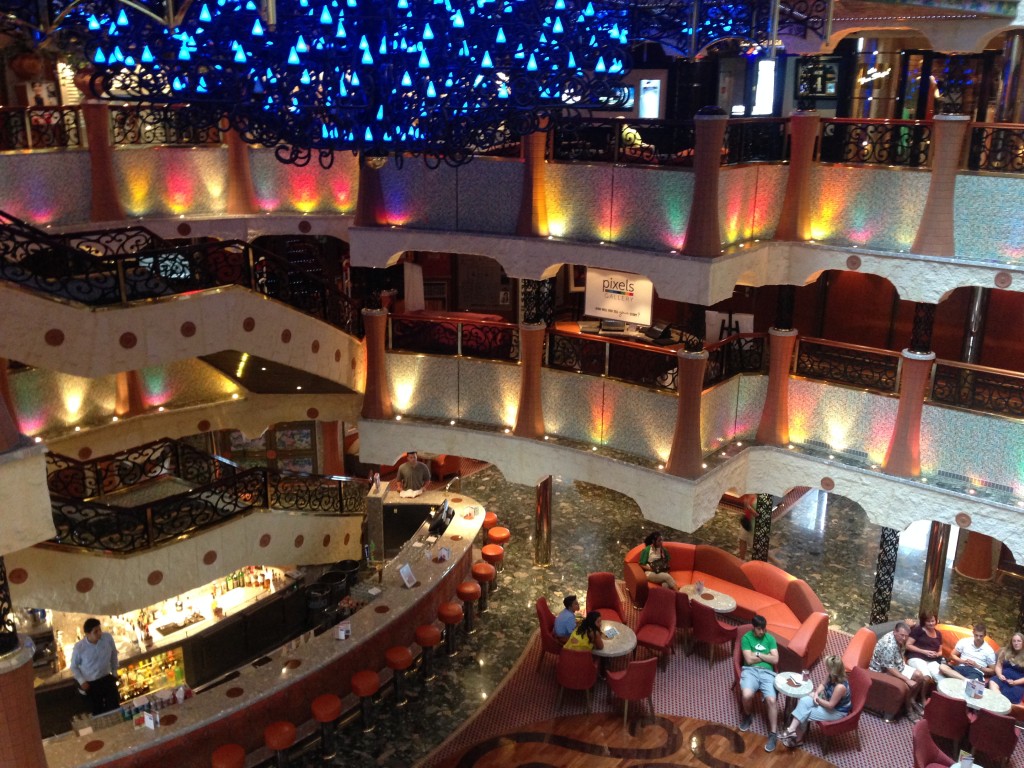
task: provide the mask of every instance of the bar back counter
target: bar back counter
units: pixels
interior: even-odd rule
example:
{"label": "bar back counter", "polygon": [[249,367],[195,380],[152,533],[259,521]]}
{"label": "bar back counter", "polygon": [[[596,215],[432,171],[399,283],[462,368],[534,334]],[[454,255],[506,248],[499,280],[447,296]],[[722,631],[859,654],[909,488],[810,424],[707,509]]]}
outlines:
{"label": "bar back counter", "polygon": [[[257,662],[235,670],[220,684],[213,685],[195,697],[161,711],[161,725],[154,729],[135,727],[130,721],[82,735],[68,733],[43,742],[49,768],[112,766],[116,768],[150,768],[157,766],[208,768],[212,751],[224,743],[238,743],[251,753],[263,746],[263,729],[274,720],[287,720],[298,725],[310,720],[310,703],[321,693],[350,694],[350,676],[361,669],[384,670],[386,649],[395,645],[413,645],[416,626],[436,622],[439,604],[455,599],[457,584],[470,578],[473,542],[482,525],[485,510],[472,499],[457,494],[448,498],[454,516],[448,528],[434,540],[428,539],[426,521],[367,586],[379,591],[372,601],[348,618],[352,636],[340,641],[332,629],[301,643],[290,642]],[[387,495],[387,505],[403,504],[441,506],[447,495],[441,491],[431,491],[407,502],[394,492]]]}

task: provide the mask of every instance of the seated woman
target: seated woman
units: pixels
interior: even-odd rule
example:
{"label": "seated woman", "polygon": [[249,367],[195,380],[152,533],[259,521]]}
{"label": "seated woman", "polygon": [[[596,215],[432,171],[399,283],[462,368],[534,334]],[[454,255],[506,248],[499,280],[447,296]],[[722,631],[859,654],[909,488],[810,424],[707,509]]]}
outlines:
{"label": "seated woman", "polygon": [[809,720],[828,721],[840,719],[850,713],[852,706],[850,689],[846,671],[841,656],[831,655],[825,659],[825,666],[828,673],[828,681],[818,685],[813,695],[804,696],[800,698],[793,712],[793,717],[789,728],[780,735],[780,740],[788,747],[798,746],[802,744]]}
{"label": "seated woman", "polygon": [[1000,650],[995,667],[995,673],[989,683],[989,687],[1005,696],[1013,704],[1021,704],[1024,699],[1024,634],[1017,632],[1011,638],[1010,642]]}
{"label": "seated woman", "polygon": [[602,649],[604,637],[600,629],[601,614],[597,611],[590,611],[586,616],[569,636],[564,644],[564,648],[569,650],[589,652],[595,649]]}
{"label": "seated woman", "polygon": [[647,546],[642,550],[639,560],[640,567],[644,570],[646,577],[649,582],[660,584],[677,591],[679,587],[669,572],[669,553],[664,549],[662,534],[658,531],[654,531],[645,538],[644,542]]}
{"label": "seated woman", "polygon": [[908,665],[931,677],[936,684],[945,676],[940,669],[946,664],[941,652],[943,638],[941,632],[936,629],[937,621],[937,616],[935,612],[926,610],[919,613],[919,623],[910,629],[910,633],[906,646],[906,661]]}

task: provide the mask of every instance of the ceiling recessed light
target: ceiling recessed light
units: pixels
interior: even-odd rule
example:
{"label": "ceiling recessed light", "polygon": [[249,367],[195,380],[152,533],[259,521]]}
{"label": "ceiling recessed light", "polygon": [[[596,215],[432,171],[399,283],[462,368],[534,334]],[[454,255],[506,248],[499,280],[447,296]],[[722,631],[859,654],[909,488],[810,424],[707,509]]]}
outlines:
{"label": "ceiling recessed light", "polygon": [[301,385],[297,385],[296,388],[296,390],[302,390],[302,386]]}
{"label": "ceiling recessed light", "polygon": [[265,371],[268,369],[265,367],[261,367],[261,371]]}

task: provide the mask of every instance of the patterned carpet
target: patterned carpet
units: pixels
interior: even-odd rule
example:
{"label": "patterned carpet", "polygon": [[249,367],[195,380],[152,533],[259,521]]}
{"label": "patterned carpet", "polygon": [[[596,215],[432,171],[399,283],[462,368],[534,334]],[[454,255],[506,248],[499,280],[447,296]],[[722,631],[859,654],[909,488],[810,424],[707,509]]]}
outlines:
{"label": "patterned carpet", "polygon": [[[587,711],[583,695],[565,695],[559,712],[555,710],[558,688],[553,675],[554,657],[545,658],[538,673],[538,661],[542,651],[536,632],[514,669],[480,712],[452,735],[419,765],[423,768],[455,768],[460,755],[479,742],[519,731],[532,724],[555,718],[582,715]],[[720,652],[715,663],[710,667],[704,650],[687,656],[678,645],[675,654],[659,671],[654,691],[654,705],[657,714],[686,717],[724,724],[734,728],[744,742],[743,757],[736,757],[741,764],[748,764],[756,757],[757,765],[782,766],[791,762],[788,749],[780,744],[773,755],[763,753],[768,727],[762,709],[749,733],[740,734],[737,728],[739,713],[737,698],[731,687],[733,679],[731,659]],[[911,724],[905,718],[891,724],[865,712],[860,722],[861,751],[857,751],[855,737],[851,734],[834,739],[825,757],[820,736],[811,733],[802,749],[841,768],[909,767],[913,765],[911,734]],[[621,703],[610,701],[605,683],[599,681],[593,695],[594,711],[621,713]],[[850,637],[844,633],[830,629],[825,654],[842,653]],[[635,626],[638,612],[630,606],[621,581],[619,585],[629,625]],[[1024,741],[1020,741],[1010,763],[1011,768],[1024,765]],[[815,679],[820,679],[823,665],[819,662],[813,671]],[[634,763],[619,762],[615,765],[652,765],[647,761]],[[662,767],[675,764],[658,762]]]}

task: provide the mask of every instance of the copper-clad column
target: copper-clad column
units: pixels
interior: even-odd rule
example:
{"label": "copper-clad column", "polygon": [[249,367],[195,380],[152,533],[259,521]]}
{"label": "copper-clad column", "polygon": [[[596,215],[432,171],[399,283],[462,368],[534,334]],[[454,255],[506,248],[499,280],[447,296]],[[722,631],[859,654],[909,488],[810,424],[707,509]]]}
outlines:
{"label": "copper-clad column", "polygon": [[14,418],[16,428],[17,426],[17,413],[13,397],[10,390],[9,373],[9,360],[0,357],[0,406],[5,407],[10,415]]}
{"label": "copper-clad column", "polygon": [[[43,748],[41,730],[36,705],[33,684],[34,677],[32,660],[33,654],[28,648],[16,645],[13,650],[5,648],[0,649],[0,765],[22,768],[46,768],[47,762]],[[9,637],[18,642],[17,635],[11,631]],[[5,582],[0,597],[7,591]],[[8,637],[7,632],[2,632],[0,638]],[[0,558],[0,571],[3,571],[3,562]],[[2,618],[7,621],[6,613]]]}
{"label": "copper-clad column", "polygon": [[119,417],[130,417],[142,415],[146,409],[143,394],[144,390],[140,374],[137,370],[120,371],[116,375],[116,393],[115,414]]}
{"label": "copper-clad column", "polygon": [[19,446],[22,442],[19,424],[13,409],[9,407],[8,403],[4,398],[0,398],[0,453],[11,450]]}
{"label": "copper-clad column", "polygon": [[989,581],[995,576],[996,558],[998,554],[997,543],[993,538],[980,532],[963,530],[961,535],[966,535],[966,542],[955,559],[954,568],[959,575],[972,579],[982,581]]}
{"label": "copper-clad column", "polygon": [[728,118],[721,109],[714,107],[704,107],[695,116],[694,185],[683,250],[686,255],[711,258],[721,253],[721,236],[719,210],[719,180],[721,168],[721,155]]}
{"label": "copper-clad column", "polygon": [[112,161],[113,152],[110,139],[110,125],[109,109],[106,103],[92,99],[87,99],[80,105],[85,120],[90,159],[91,181],[91,200],[90,221],[116,221],[126,218],[118,193],[118,187]]}
{"label": "copper-clad column", "polygon": [[[525,237],[546,237],[550,234],[546,202],[546,163],[545,152],[548,136],[547,131],[537,131],[522,138],[524,165],[521,197],[516,234]],[[542,126],[548,121],[545,117]]]}
{"label": "copper-clad column", "polygon": [[513,431],[515,435],[522,437],[539,438],[545,434],[541,386],[542,358],[546,327],[543,323],[522,323],[519,330],[521,379],[519,402],[515,426]]}
{"label": "copper-clad column", "polygon": [[249,145],[243,141],[235,129],[231,128],[226,131],[226,140],[228,155],[227,195],[226,212],[233,215],[245,215],[257,213],[259,208],[256,198],[251,168]]}
{"label": "copper-clad column", "polygon": [[931,369],[936,356],[934,352],[914,352],[905,348],[902,353],[902,368],[899,401],[896,422],[883,464],[884,472],[903,477],[914,477],[920,473],[920,431],[924,397],[929,381]]}
{"label": "copper-clad column", "polygon": [[965,115],[936,115],[933,121],[931,178],[925,205],[911,252],[919,254],[951,257],[955,255],[954,206],[955,184],[964,142],[970,118]]}
{"label": "copper-clad column", "polygon": [[388,220],[381,178],[381,171],[387,159],[374,157],[368,159],[362,152],[359,156],[358,169],[358,184],[354,225],[362,227],[385,226]]}
{"label": "copper-clad column", "polygon": [[756,438],[759,443],[775,445],[785,445],[789,442],[788,419],[788,391],[793,352],[798,335],[797,329],[788,329],[770,328],[770,357],[768,387]]}
{"label": "copper-clad column", "polygon": [[363,406],[361,416],[368,419],[390,419],[393,415],[387,368],[386,349],[387,309],[363,309],[367,363],[366,381]]}
{"label": "copper-clad column", "polygon": [[696,351],[679,350],[677,354],[678,360],[677,387],[678,393],[677,416],[669,458],[666,464],[666,471],[673,475],[690,478],[696,478],[701,474],[703,454],[701,444],[701,399],[708,354],[706,350]]}
{"label": "copper-clad column", "polygon": [[320,424],[322,448],[320,474],[331,475],[345,475],[344,459],[341,453],[340,444],[340,430],[338,421],[325,421]]}
{"label": "copper-clad column", "polygon": [[781,212],[775,235],[775,240],[811,240],[811,221],[810,212],[811,176],[815,144],[820,130],[820,115],[814,110],[808,111],[795,111],[790,117],[789,123],[790,143],[790,156],[785,194]]}

